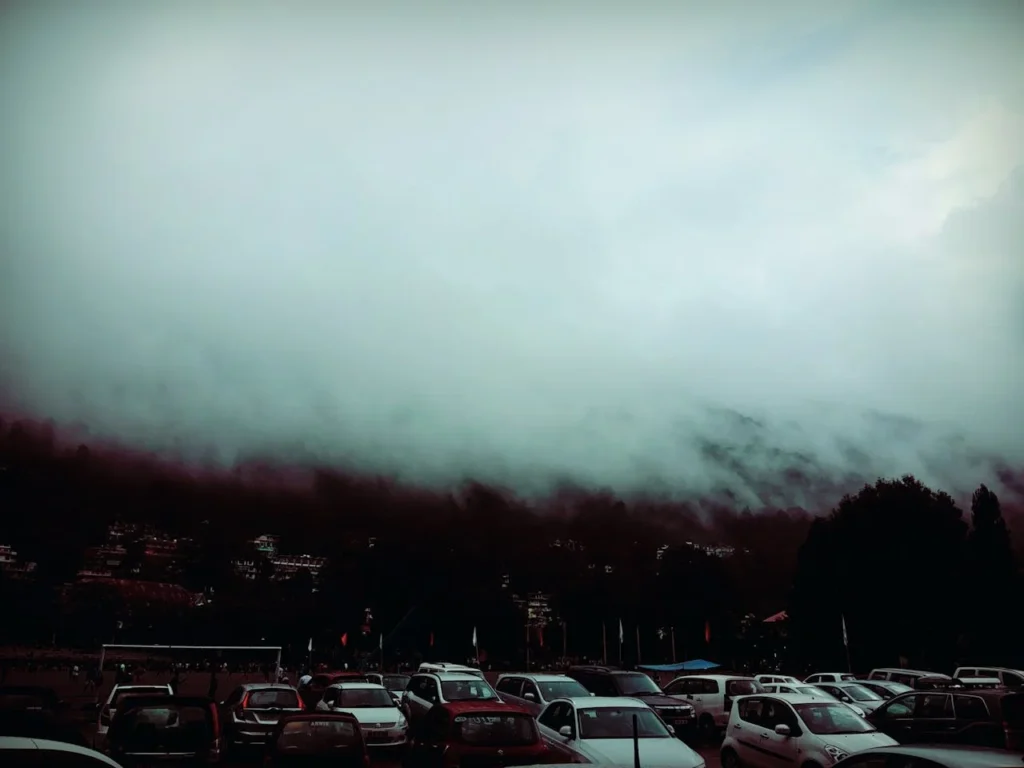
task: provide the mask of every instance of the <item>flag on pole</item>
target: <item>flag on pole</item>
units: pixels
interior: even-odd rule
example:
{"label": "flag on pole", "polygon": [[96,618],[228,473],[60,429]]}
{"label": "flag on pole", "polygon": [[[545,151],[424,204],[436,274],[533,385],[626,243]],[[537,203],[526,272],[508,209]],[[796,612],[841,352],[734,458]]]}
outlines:
{"label": "flag on pole", "polygon": [[710,621],[706,619],[705,626],[705,642],[709,644],[710,643],[711,635]]}
{"label": "flag on pole", "polygon": [[341,635],[340,640],[341,644],[343,647],[347,647],[348,637],[347,632]]}
{"label": "flag on pole", "polygon": [[381,632],[379,636],[379,649],[383,650],[383,633]]}
{"label": "flag on pole", "polygon": [[308,643],[307,650],[308,652],[312,652],[313,646],[313,642],[311,636]]}
{"label": "flag on pole", "polygon": [[620,617],[619,624],[619,640],[620,644],[624,642],[624,634],[623,623]]}
{"label": "flag on pole", "polygon": [[845,620],[845,615],[841,615],[842,627],[842,633],[844,646],[849,647],[847,631]]}
{"label": "flag on pole", "polygon": [[474,625],[472,636],[472,644],[474,648],[478,646],[477,630],[475,626]]}
{"label": "flag on pole", "polygon": [[433,647],[434,645],[434,634],[432,630],[429,635],[429,647]]}

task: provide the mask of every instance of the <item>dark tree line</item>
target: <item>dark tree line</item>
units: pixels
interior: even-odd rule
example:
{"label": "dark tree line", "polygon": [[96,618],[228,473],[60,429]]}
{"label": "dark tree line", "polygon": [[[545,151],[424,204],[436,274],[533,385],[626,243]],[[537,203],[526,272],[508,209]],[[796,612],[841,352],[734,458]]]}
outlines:
{"label": "dark tree line", "polygon": [[[512,596],[548,592],[555,621],[530,639],[534,660],[561,655],[601,657],[603,626],[610,659],[618,659],[618,622],[625,626],[624,661],[637,660],[635,628],[640,626],[643,661],[669,660],[672,627],[679,659],[702,656],[738,665],[775,659],[784,666],[845,666],[840,617],[846,617],[854,666],[909,663],[946,667],[957,658],[1009,659],[1024,646],[1015,618],[1022,586],[997,496],[983,487],[975,494],[971,526],[951,497],[927,489],[912,478],[880,482],[842,500],[830,515],[816,519],[805,510],[739,511],[565,489],[539,505],[472,483],[454,494],[404,488],[376,478],[356,478],[321,469],[291,476],[271,467],[246,467],[234,475],[176,471],[154,460],[84,447],[61,449],[49,428],[19,423],[0,425],[0,539],[39,564],[35,579],[0,581],[1,608],[22,618],[0,626],[0,642],[57,642],[91,648],[103,642],[283,644],[302,656],[310,636],[319,652],[375,652],[382,631],[388,654],[465,658],[476,626],[481,646],[493,660],[521,661],[527,644],[524,616]],[[130,602],[108,584],[66,586],[83,566],[86,548],[104,543],[108,525],[116,521],[151,525],[183,540],[176,570],[154,572],[139,538],[128,538],[118,576],[173,581],[207,597],[207,605],[192,608]],[[306,572],[281,581],[248,542],[264,532],[280,534],[282,551],[330,558],[316,585]],[[792,617],[788,643],[759,620],[786,607]],[[242,558],[261,562],[254,580],[241,579],[231,563]],[[732,546],[730,557],[710,555],[689,543]],[[361,632],[367,607],[374,613],[368,636]]]}

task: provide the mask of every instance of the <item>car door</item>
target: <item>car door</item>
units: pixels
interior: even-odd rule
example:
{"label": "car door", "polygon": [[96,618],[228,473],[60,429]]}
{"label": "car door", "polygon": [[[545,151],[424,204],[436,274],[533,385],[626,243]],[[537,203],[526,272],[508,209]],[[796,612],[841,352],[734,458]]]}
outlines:
{"label": "car door", "polygon": [[497,685],[495,689],[498,694],[507,694],[516,697],[521,697],[523,682],[523,678],[513,677],[504,677]]}
{"label": "car door", "polygon": [[[803,734],[795,713],[788,704],[778,699],[765,698],[760,719],[764,731],[760,737],[762,749],[775,765],[797,764],[800,753],[800,742],[798,737]],[[787,725],[790,730],[790,735],[784,736],[774,732],[777,725]]]}
{"label": "car door", "polygon": [[542,704],[542,698],[538,687],[533,680],[527,679],[523,681],[521,692],[521,697],[533,704]]}
{"label": "car door", "polygon": [[444,755],[447,742],[449,726],[449,718],[447,710],[441,706],[435,706],[425,713],[413,729],[413,741],[411,747],[410,764],[415,765],[419,768],[441,768],[444,762]]}
{"label": "car door", "polygon": [[952,694],[935,691],[920,694],[917,703],[913,720],[912,733],[913,741],[919,743],[949,743],[954,740],[955,734],[957,729],[952,702]]}
{"label": "car door", "polygon": [[913,741],[914,731],[914,720],[918,698],[923,694],[911,693],[895,697],[881,707],[869,714],[867,719],[879,730],[901,743],[908,743]]}
{"label": "car door", "polygon": [[759,768],[778,765],[778,761],[768,757],[762,744],[762,736],[766,732],[761,720],[765,702],[762,697],[753,696],[741,699],[737,702],[738,711],[737,716],[731,719],[728,728],[728,735],[739,759],[739,763],[747,768]]}

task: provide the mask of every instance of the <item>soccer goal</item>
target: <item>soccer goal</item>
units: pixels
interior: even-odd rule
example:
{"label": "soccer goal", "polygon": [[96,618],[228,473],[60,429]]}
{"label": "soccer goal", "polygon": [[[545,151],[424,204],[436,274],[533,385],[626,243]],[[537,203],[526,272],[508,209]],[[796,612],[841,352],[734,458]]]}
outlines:
{"label": "soccer goal", "polygon": [[144,669],[162,676],[171,674],[174,669],[183,672],[219,672],[223,670],[230,673],[257,674],[263,673],[275,678],[282,661],[282,646],[206,646],[184,645],[118,644],[105,644],[100,647],[99,670],[105,670],[107,664],[124,665],[133,669]]}

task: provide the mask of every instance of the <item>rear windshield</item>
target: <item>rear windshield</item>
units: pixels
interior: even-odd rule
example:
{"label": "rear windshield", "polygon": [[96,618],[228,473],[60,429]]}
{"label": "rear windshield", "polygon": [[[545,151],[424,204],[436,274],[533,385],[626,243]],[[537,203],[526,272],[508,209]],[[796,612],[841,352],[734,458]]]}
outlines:
{"label": "rear windshield", "polygon": [[293,754],[301,754],[316,753],[333,750],[343,750],[361,746],[361,742],[357,727],[353,722],[337,719],[315,719],[313,720],[297,720],[285,723],[275,745],[278,751]]}
{"label": "rear windshield", "polygon": [[535,744],[539,739],[539,733],[534,719],[530,715],[514,713],[481,713],[472,715],[459,715],[454,718],[456,737],[464,743],[479,746],[521,746]]}
{"label": "rear windshield", "polygon": [[300,709],[296,691],[285,689],[252,690],[248,695],[245,708],[262,709]]}
{"label": "rear windshield", "polygon": [[1014,729],[1024,729],[1024,695],[1018,694],[1010,694],[1002,698],[1000,704],[1003,714],[1003,720]]}
{"label": "rear windshield", "polygon": [[727,681],[726,686],[726,691],[727,695],[734,696],[745,695],[765,692],[764,686],[755,680],[736,679]]}
{"label": "rear windshield", "polygon": [[110,740],[119,744],[127,751],[192,751],[208,748],[214,738],[211,710],[200,704],[187,704],[169,703],[147,705],[131,708],[117,718],[111,729]]}
{"label": "rear windshield", "polygon": [[169,697],[171,696],[166,686],[152,686],[150,687],[134,687],[126,689],[118,689],[115,693],[110,705],[112,709],[116,709],[118,704],[126,697],[143,695],[148,696],[155,696],[165,695]]}
{"label": "rear windshield", "polygon": [[671,736],[663,723],[651,709],[626,706],[622,707],[596,707],[579,709],[581,739],[633,739],[633,716],[637,717],[637,738],[667,738]]}

